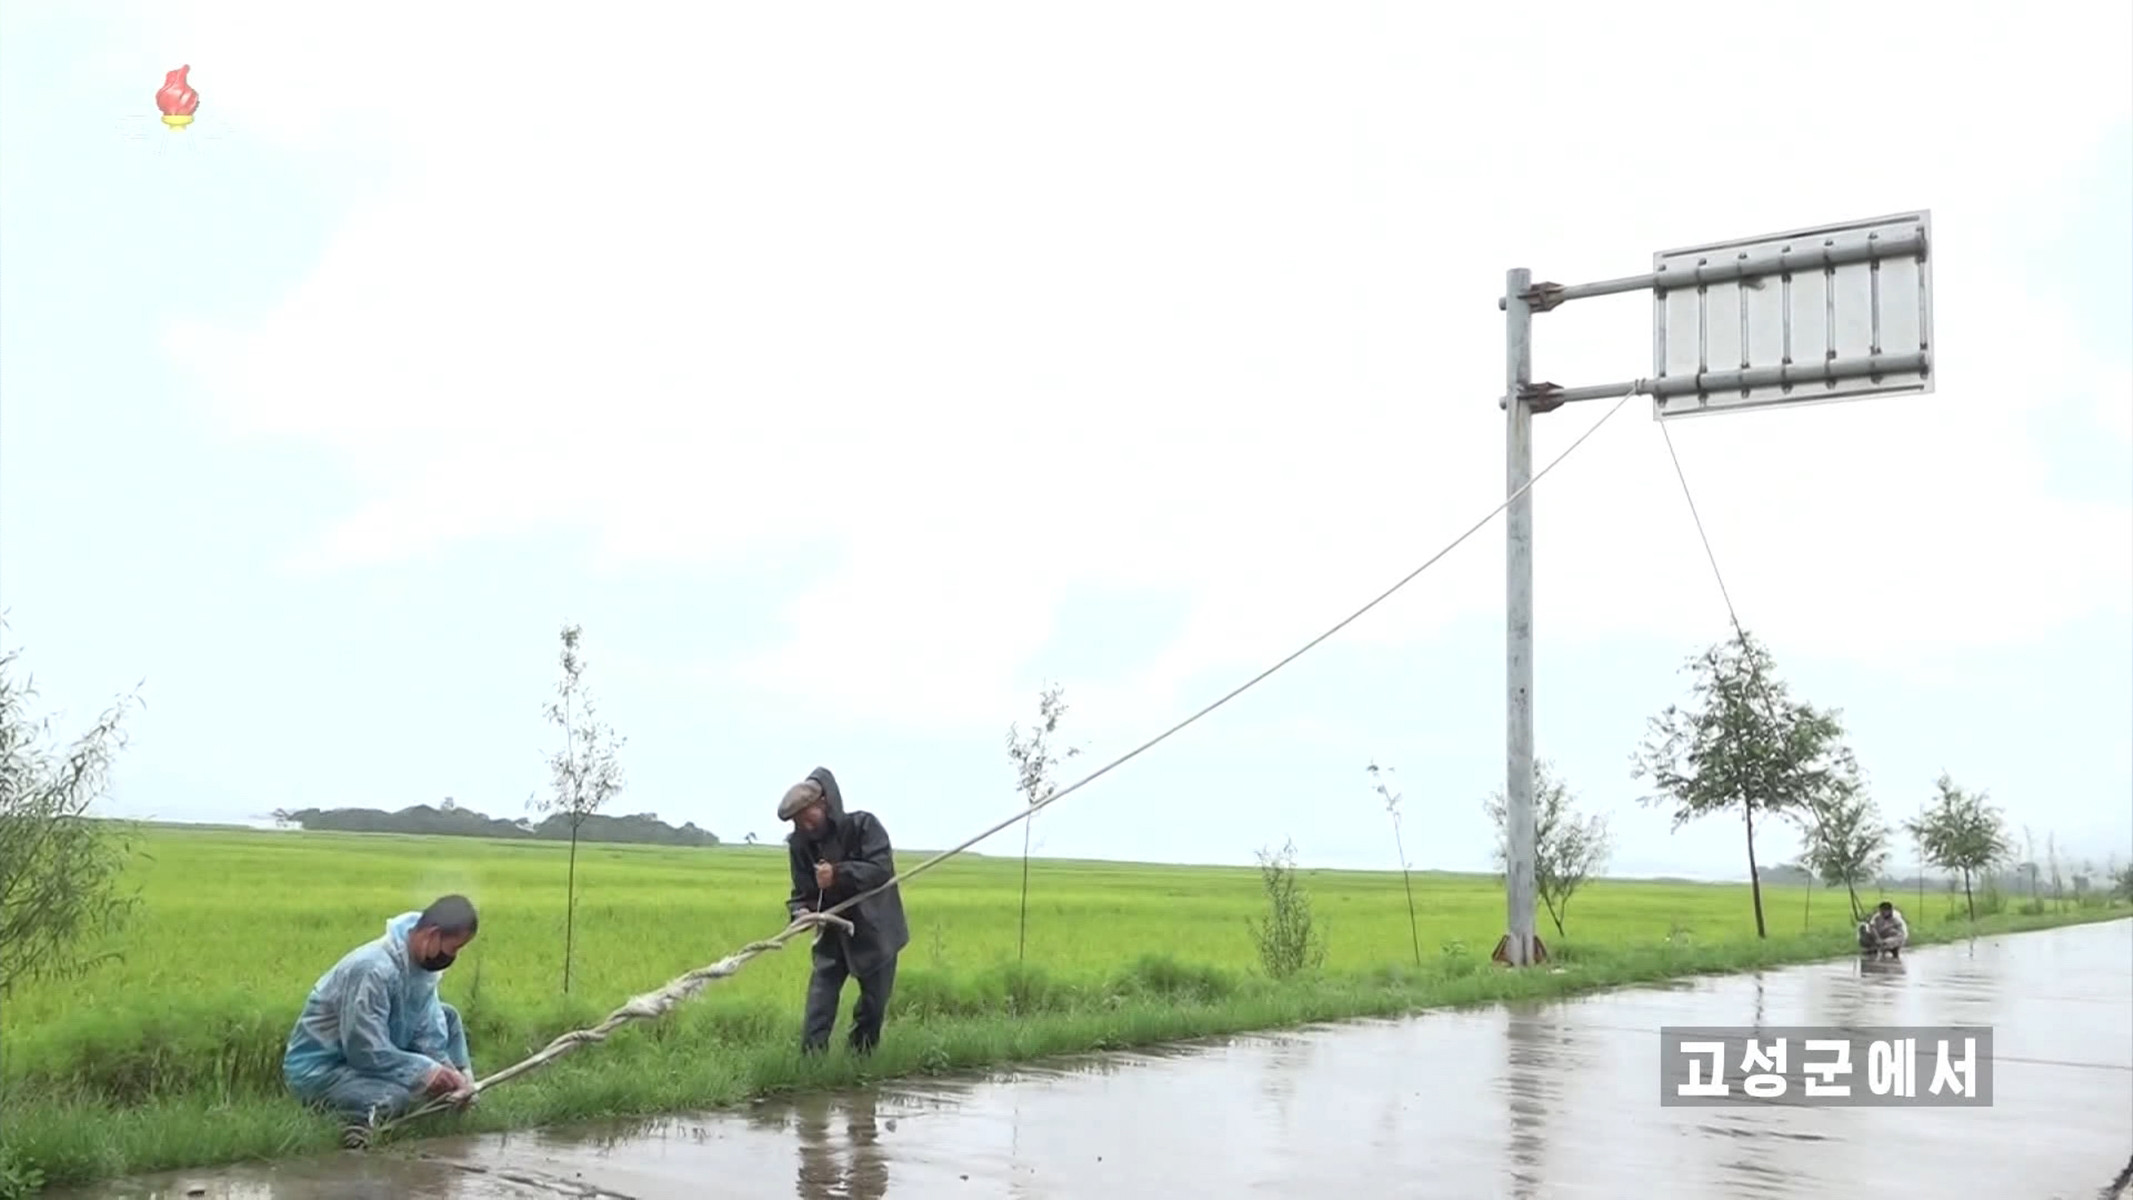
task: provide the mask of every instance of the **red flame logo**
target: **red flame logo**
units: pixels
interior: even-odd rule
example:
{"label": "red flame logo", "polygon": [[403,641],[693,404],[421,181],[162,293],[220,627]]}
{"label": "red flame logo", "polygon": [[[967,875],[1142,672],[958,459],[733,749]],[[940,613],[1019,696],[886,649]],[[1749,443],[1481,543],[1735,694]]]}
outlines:
{"label": "red flame logo", "polygon": [[187,81],[189,64],[167,73],[166,81],[155,97],[158,108],[166,117],[191,117],[198,107],[199,97],[196,91],[190,87]]}

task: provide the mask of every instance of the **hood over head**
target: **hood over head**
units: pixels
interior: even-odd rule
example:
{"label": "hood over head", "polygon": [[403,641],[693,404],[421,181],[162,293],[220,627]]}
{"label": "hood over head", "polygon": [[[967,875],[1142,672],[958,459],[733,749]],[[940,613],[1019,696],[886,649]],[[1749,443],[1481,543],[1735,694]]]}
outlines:
{"label": "hood over head", "polygon": [[420,911],[411,911],[389,919],[385,927],[385,942],[389,953],[403,966],[414,967],[408,956],[408,939],[422,915]]}
{"label": "hood over head", "polygon": [[[822,792],[828,819],[833,824],[840,820],[844,814],[840,788],[833,774],[828,768],[818,767],[807,776],[807,780],[817,784]],[[797,806],[785,801],[780,804],[778,814],[779,820],[790,820],[797,811]]]}

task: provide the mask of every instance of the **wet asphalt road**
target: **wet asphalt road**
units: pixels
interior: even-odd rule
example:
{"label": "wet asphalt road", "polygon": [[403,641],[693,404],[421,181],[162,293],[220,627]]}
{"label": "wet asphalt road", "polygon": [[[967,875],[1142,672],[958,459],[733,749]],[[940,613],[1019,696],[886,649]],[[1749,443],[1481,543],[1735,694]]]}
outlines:
{"label": "wet asphalt road", "polygon": [[[1898,962],[1833,962],[1536,1004],[1331,1027],[1005,1073],[985,1081],[899,1085],[646,1124],[562,1128],[479,1139],[437,1140],[270,1167],[172,1174],[75,1194],[114,1200],[471,1200],[624,1197],[645,1200],[708,1196],[825,1198],[1251,1196],[1286,1197],[1896,1197],[2092,1200],[2133,1159],[2133,919],[1911,950]],[[1994,1037],[1990,1107],[1662,1107],[1661,1025],[1818,1026],[1990,1025]],[[1796,1092],[1803,1076],[1796,1056],[1787,1075]],[[1917,1083],[1924,1092],[1933,1066],[1928,1053]]]}

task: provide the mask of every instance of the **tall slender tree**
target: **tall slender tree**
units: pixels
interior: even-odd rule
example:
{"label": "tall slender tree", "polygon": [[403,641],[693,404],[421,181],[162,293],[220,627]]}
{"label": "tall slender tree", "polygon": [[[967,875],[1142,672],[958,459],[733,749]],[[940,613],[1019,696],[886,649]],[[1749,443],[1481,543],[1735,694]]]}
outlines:
{"label": "tall slender tree", "polygon": [[617,753],[626,742],[600,720],[589,688],[584,679],[586,665],[581,653],[582,628],[570,623],[561,628],[560,675],[555,698],[544,707],[545,718],[561,733],[561,746],[550,755],[551,789],[549,796],[528,801],[533,810],[562,816],[569,833],[569,852],[566,882],[566,919],[562,989],[569,993],[574,945],[575,863],[581,828],[587,819],[602,810],[623,787],[624,779]]}
{"label": "tall slender tree", "polygon": [[1366,768],[1373,781],[1373,789],[1383,801],[1391,820],[1395,837],[1396,851],[1401,867],[1411,928],[1411,938],[1416,965],[1420,966],[1422,962],[1419,947],[1419,927],[1412,889],[1409,865],[1405,857],[1401,826],[1400,805],[1404,795],[1392,791],[1384,777],[1395,773],[1392,767],[1381,768],[1373,762]]}
{"label": "tall slender tree", "polygon": [[[1018,724],[1011,724],[1007,738],[1008,755],[1016,770],[1018,788],[1027,803],[1033,807],[1049,799],[1057,791],[1053,773],[1062,758],[1054,753],[1052,741],[1067,710],[1062,686],[1050,686],[1040,691],[1038,722],[1026,734]],[[1025,955],[1032,829],[1035,819],[1034,811],[1024,822],[1020,912],[1018,922],[1018,963]],[[1079,746],[1069,746],[1063,750],[1063,758],[1073,758],[1082,751]]]}

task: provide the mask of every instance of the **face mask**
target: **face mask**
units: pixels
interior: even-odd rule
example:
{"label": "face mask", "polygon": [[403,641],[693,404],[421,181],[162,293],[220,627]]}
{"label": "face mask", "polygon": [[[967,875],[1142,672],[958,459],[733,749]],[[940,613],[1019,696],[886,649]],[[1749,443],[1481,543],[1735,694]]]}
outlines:
{"label": "face mask", "polygon": [[[456,959],[456,953],[438,950],[426,957],[412,959],[415,965],[424,971],[440,972],[450,967]],[[412,946],[410,952],[412,958]]]}

